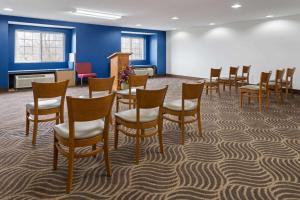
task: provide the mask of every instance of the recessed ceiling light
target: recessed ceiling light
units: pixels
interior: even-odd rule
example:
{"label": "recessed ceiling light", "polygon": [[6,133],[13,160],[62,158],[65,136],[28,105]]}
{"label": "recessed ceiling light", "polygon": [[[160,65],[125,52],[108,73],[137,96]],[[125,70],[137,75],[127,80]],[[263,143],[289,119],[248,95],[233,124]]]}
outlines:
{"label": "recessed ceiling light", "polygon": [[178,20],[180,18],[176,16],[175,16],[170,19],[174,20]]}
{"label": "recessed ceiling light", "polygon": [[4,8],[3,10],[5,11],[12,12],[14,10],[10,8]]}
{"label": "recessed ceiling light", "polygon": [[273,18],[275,16],[271,15],[267,15],[266,18]]}
{"label": "recessed ceiling light", "polygon": [[237,3],[235,5],[234,3],[231,7],[235,9],[241,8],[243,6],[241,4]]}
{"label": "recessed ceiling light", "polygon": [[217,25],[214,23],[209,23],[210,27],[211,26]]}
{"label": "recessed ceiling light", "polygon": [[91,17],[105,19],[114,20],[123,18],[122,17],[122,16],[114,14],[107,13],[103,13],[98,11],[83,9],[77,8],[75,12],[72,12],[72,14],[77,15],[89,17]]}
{"label": "recessed ceiling light", "polygon": [[143,26],[140,24],[136,24],[137,27]]}

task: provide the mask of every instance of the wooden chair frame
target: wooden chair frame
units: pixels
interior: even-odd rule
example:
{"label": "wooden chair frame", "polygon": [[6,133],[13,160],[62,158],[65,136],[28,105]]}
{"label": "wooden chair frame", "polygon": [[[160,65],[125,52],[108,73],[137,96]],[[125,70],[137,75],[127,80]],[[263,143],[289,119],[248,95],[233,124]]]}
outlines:
{"label": "wooden chair frame", "polygon": [[[74,160],[78,158],[94,156],[103,151],[104,152],[104,156],[107,174],[107,176],[111,176],[111,169],[109,155],[108,139],[109,131],[109,118],[110,116],[115,94],[110,94],[107,96],[96,98],[92,98],[88,99],[67,97],[68,112],[69,124],[69,138],[64,138],[57,134],[54,128],[54,143],[53,166],[54,170],[58,169],[57,168],[58,154],[59,153],[68,158],[68,174],[66,186],[66,191],[68,194],[71,190],[73,181],[73,170]],[[90,138],[84,139],[74,139],[75,131],[74,122],[81,122],[97,120],[104,118],[104,126],[103,133]],[[78,147],[85,147],[88,146],[92,146],[92,151],[83,153],[76,153],[75,150]],[[97,147],[97,143],[103,141],[103,148]],[[68,147],[68,151],[64,150],[61,146]]]}
{"label": "wooden chair frame", "polygon": [[[117,116],[115,118],[115,141],[114,146],[116,150],[118,147],[118,139],[119,131],[127,136],[135,138],[136,142],[136,164],[140,163],[139,162],[140,156],[140,140],[146,137],[150,137],[158,135],[159,142],[160,148],[160,152],[163,153],[162,128],[163,130],[163,104],[168,87],[167,85],[165,88],[157,90],[147,90],[137,89],[136,97],[137,103],[136,114],[137,118],[135,122],[128,121]],[[159,108],[159,113],[158,118],[152,121],[146,122],[140,122],[140,109],[150,109],[152,108]],[[136,134],[132,133],[121,127],[123,126],[132,129],[136,129]],[[145,132],[145,129],[149,129],[151,128],[156,128],[149,132]]]}
{"label": "wooden chair frame", "polygon": [[294,94],[293,91],[294,93],[293,88],[293,77],[296,69],[295,67],[293,68],[287,68],[286,77],[284,81],[283,82],[283,89],[285,89],[285,95],[287,99],[289,92],[290,89],[292,95]]}
{"label": "wooden chair frame", "polygon": [[228,80],[226,77],[226,79],[222,79],[221,77],[220,82],[223,83],[223,91],[225,91],[225,86],[228,85],[229,85],[229,89],[231,93],[231,90],[232,86],[235,86],[236,92],[238,91],[237,76],[239,67],[235,67],[231,66],[229,72]]}
{"label": "wooden chair frame", "polygon": [[116,110],[116,112],[119,112],[119,103],[121,103],[129,105],[129,109],[131,109],[132,105],[134,109],[136,105],[136,95],[134,94],[132,94],[132,90],[136,88],[139,88],[146,89],[147,82],[148,78],[148,75],[130,75],[129,78],[129,94],[118,94],[117,92]]}
{"label": "wooden chair frame", "polygon": [[113,84],[115,79],[114,75],[113,77],[107,78],[88,78],[89,94],[89,98],[93,98],[93,92],[106,92],[107,90],[108,94],[111,94],[112,92]]}
{"label": "wooden chair frame", "polygon": [[277,96],[277,100],[279,103],[283,103],[283,94],[282,90],[283,86],[283,78],[285,71],[285,69],[277,69],[276,72],[275,76],[275,80],[274,85],[269,85],[270,90],[271,94],[272,92]]}
{"label": "wooden chair frame", "polygon": [[216,90],[217,94],[218,92],[219,97],[221,97],[220,90],[220,77],[222,69],[223,68],[211,68],[210,77],[209,81],[205,81],[206,95],[208,95],[208,91],[210,91],[210,99],[212,96],[212,90]]}
{"label": "wooden chair frame", "polygon": [[[170,118],[165,115],[164,115],[164,119],[174,122],[178,124],[181,130],[181,144],[184,145],[185,137],[185,129],[184,131],[185,124],[194,123],[196,120],[198,124],[198,132],[200,136],[202,136],[202,132],[201,111],[200,112],[201,105],[201,98],[205,84],[204,82],[202,83],[192,83],[194,84],[184,83],[182,85],[182,97],[181,102],[182,102],[181,106],[182,106],[180,111],[171,109],[164,107],[164,114],[169,114],[170,115],[177,116],[178,120]],[[197,102],[197,106],[194,110],[190,110],[186,111],[184,108],[185,102],[187,100],[196,100]],[[193,119],[189,120],[185,120],[186,116],[190,116],[194,117]]]}
{"label": "wooden chair frame", "polygon": [[249,81],[250,73],[251,65],[247,66],[243,66],[242,71],[242,76],[237,76],[237,82],[238,86],[249,85],[250,82]]}
{"label": "wooden chair frame", "polygon": [[[32,144],[34,145],[36,144],[36,140],[38,129],[38,123],[46,122],[51,121],[56,121],[56,124],[63,123],[64,121],[64,104],[66,92],[69,80],[53,83],[39,83],[33,82],[32,85],[34,101],[34,107],[33,111],[30,109],[26,109],[26,135],[30,134],[29,133],[30,126],[30,122],[33,122],[33,127]],[[60,97],[60,106],[54,108],[46,109],[39,109],[39,99],[46,99],[57,98]],[[44,119],[39,119],[39,116],[44,115],[51,115],[55,113],[55,117],[48,118]]]}
{"label": "wooden chair frame", "polygon": [[246,96],[248,97],[248,101],[249,103],[251,102],[251,98],[255,98],[258,99],[259,105],[259,111],[262,112],[262,107],[263,99],[265,96],[266,102],[266,109],[268,112],[269,106],[269,95],[270,97],[269,83],[272,72],[271,71],[269,72],[262,72],[261,75],[259,84],[259,88],[258,90],[254,90],[241,87],[240,90],[240,105],[242,109],[243,107],[243,97]]}

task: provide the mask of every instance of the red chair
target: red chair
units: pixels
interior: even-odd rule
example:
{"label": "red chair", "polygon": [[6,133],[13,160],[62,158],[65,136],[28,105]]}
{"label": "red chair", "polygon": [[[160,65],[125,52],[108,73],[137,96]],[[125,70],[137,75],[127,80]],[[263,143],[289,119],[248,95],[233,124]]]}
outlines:
{"label": "red chair", "polygon": [[85,62],[81,63],[76,63],[75,68],[77,75],[77,77],[81,79],[81,87],[83,83],[83,78],[87,78],[91,77],[94,78],[96,77],[96,73],[92,73],[92,67],[91,63]]}

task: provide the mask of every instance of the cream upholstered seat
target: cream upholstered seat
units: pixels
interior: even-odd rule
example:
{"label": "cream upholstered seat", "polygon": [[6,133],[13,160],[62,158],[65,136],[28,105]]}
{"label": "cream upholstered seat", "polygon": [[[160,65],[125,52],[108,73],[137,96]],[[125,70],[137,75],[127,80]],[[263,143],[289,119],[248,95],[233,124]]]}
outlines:
{"label": "cream upholstered seat", "polygon": [[[92,121],[80,122],[75,122],[74,125],[75,132],[74,133],[74,138],[77,139],[83,139],[90,138],[103,133],[104,125],[104,124],[103,120],[96,120]],[[64,124],[59,124],[55,126],[54,125],[54,129],[58,135],[64,138],[69,138],[69,124],[67,123],[62,123]]]}
{"label": "cream upholstered seat", "polygon": [[[48,109],[60,107],[60,101],[61,103],[60,99],[49,99],[47,100],[39,100],[38,103],[38,109],[42,110],[44,109]],[[26,109],[32,111],[33,113],[34,109],[34,102],[30,102],[32,103],[26,104]]]}
{"label": "cream upholstered seat", "polygon": [[[141,109],[140,112],[140,122],[148,122],[156,120],[158,117],[159,113],[158,109]],[[115,117],[116,116],[127,121],[132,122],[136,122],[137,120],[137,115],[136,117],[137,112],[136,109],[133,109],[129,110],[123,111],[116,113],[115,112]]]}
{"label": "cream upholstered seat", "polygon": [[[107,93],[103,92],[93,92],[93,94],[92,98],[96,98],[103,97],[107,95]],[[82,95],[78,96],[78,98],[90,98],[90,96],[88,95]]]}
{"label": "cream upholstered seat", "polygon": [[[117,94],[125,95],[129,95],[129,89],[123,89],[125,90],[121,90],[117,91]],[[132,88],[131,91],[131,95],[136,95],[136,88]]]}
{"label": "cream upholstered seat", "polygon": [[[166,102],[164,105],[164,107],[172,110],[181,111],[182,109],[182,100],[180,99],[172,101],[169,102]],[[190,100],[185,100],[184,103],[184,110],[186,110],[187,111],[196,109],[197,105],[197,103]]]}
{"label": "cream upholstered seat", "polygon": [[[258,85],[247,85],[239,87],[242,89],[255,90],[259,90],[260,88],[260,86]],[[261,88],[264,90],[265,90],[265,87]]]}

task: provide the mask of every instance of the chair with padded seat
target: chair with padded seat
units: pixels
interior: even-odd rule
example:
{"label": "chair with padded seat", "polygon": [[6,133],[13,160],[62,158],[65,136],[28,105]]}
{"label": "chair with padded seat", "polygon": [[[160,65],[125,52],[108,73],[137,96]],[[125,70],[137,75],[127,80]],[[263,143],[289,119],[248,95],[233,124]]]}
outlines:
{"label": "chair with padded seat", "polygon": [[[26,135],[30,134],[29,133],[30,125],[30,121],[34,122],[33,123],[32,144],[34,145],[36,144],[36,140],[38,129],[38,123],[52,121],[56,121],[56,124],[63,123],[64,121],[64,102],[67,88],[68,84],[68,80],[60,82],[52,83],[40,83],[34,82],[32,83],[33,95],[34,101],[30,103],[26,104]],[[44,118],[38,118],[41,116],[44,116],[55,115],[54,117]]]}
{"label": "chair with padded seat", "polygon": [[[110,164],[108,143],[109,131],[109,119],[114,99],[114,94],[109,94],[109,95],[97,98],[77,98],[67,97],[68,115],[68,123],[65,123],[54,126],[54,143],[53,166],[54,170],[57,170],[58,158],[58,153],[59,153],[66,157],[68,161],[68,174],[66,186],[66,192],[69,193],[72,187],[73,177],[74,160],[78,158],[95,156],[103,150],[107,174],[107,176],[111,176],[111,168]],[[90,146],[92,147],[91,151],[75,151],[76,149]],[[102,147],[96,146],[100,142],[104,143]]]}
{"label": "chair with padded seat", "polygon": [[227,77],[221,77],[220,79],[220,83],[223,83],[223,91],[225,91],[226,84],[227,85],[229,86],[230,93],[231,91],[232,86],[235,86],[236,92],[238,91],[237,79],[237,75],[239,67],[235,67],[231,66],[229,70],[229,76]]}
{"label": "chair with padded seat", "polygon": [[95,78],[96,78],[96,73],[93,73],[92,70],[92,64],[88,62],[84,62],[80,63],[76,63],[75,66],[75,70],[78,78],[80,78],[81,82],[81,87],[83,84],[83,79],[86,78],[90,78],[88,77]]}
{"label": "chair with padded seat", "polygon": [[[186,83],[182,83],[182,98],[180,99],[175,100],[167,102],[164,105],[164,119],[177,123],[178,123],[181,130],[181,143],[183,146],[185,139],[185,124],[192,123],[196,121],[197,121],[198,125],[198,131],[200,136],[202,136],[201,114],[200,110],[201,104],[201,98],[203,90],[205,83],[194,83],[190,84]],[[167,116],[168,115],[170,115],[178,117],[178,120]],[[192,119],[185,119],[188,117],[192,117]]]}
{"label": "chair with padded seat", "polygon": [[206,90],[206,95],[208,95],[208,91],[210,91],[210,99],[212,96],[212,90],[216,90],[217,94],[218,92],[219,97],[221,96],[220,91],[220,77],[222,69],[223,68],[211,68],[210,77],[210,78],[205,80],[205,86],[204,86]]}
{"label": "chair with padded seat", "polygon": [[115,77],[113,76],[114,77],[106,78],[89,78],[88,81],[89,94],[89,98],[100,97],[107,94],[111,94],[112,93],[113,85]]}
{"label": "chair with padded seat", "polygon": [[248,85],[250,84],[249,79],[250,77],[250,73],[251,65],[247,66],[246,65],[242,67],[242,74],[241,76],[237,76],[237,85],[240,86]]}
{"label": "chair with padded seat", "polygon": [[294,90],[293,89],[293,78],[296,68],[294,67],[292,68],[287,68],[286,77],[282,84],[283,84],[283,89],[285,89],[285,91],[286,99],[288,96],[290,90],[293,95]]}
{"label": "chair with padded seat", "polygon": [[146,89],[147,82],[148,78],[148,75],[129,75],[129,81],[128,79],[129,87],[128,89],[118,90],[116,93],[116,112],[119,112],[119,105],[120,103],[129,105],[129,109],[131,109],[132,105],[134,109],[135,108],[136,100],[136,89],[139,88]]}
{"label": "chair with padded seat", "polygon": [[265,98],[266,105],[266,109],[268,112],[269,106],[269,97],[270,93],[269,88],[269,83],[272,72],[271,71],[269,72],[262,72],[260,77],[260,81],[258,85],[249,85],[241,86],[240,89],[240,105],[242,109],[243,107],[243,97],[246,96],[248,97],[248,101],[250,104],[251,98],[253,98],[258,99],[259,105],[259,111],[262,112],[262,108],[263,98]]}
{"label": "chair with padded seat", "polygon": [[[160,152],[163,153],[162,129],[163,127],[163,104],[168,87],[166,86],[165,88],[156,90],[152,90],[136,89],[136,109],[132,109],[115,113],[115,149],[119,148],[118,147],[118,141],[119,131],[128,136],[135,138],[136,144],[135,148],[136,156],[136,164],[140,163],[139,162],[140,156],[140,143],[142,138],[158,135],[159,142],[160,148]],[[129,131],[133,129],[136,131]]]}
{"label": "chair with padded seat", "polygon": [[283,85],[283,78],[285,71],[285,69],[277,69],[276,72],[275,76],[275,80],[274,81],[270,81],[269,84],[270,92],[275,94],[277,96],[277,100],[279,103],[283,103],[283,95],[282,91]]}

